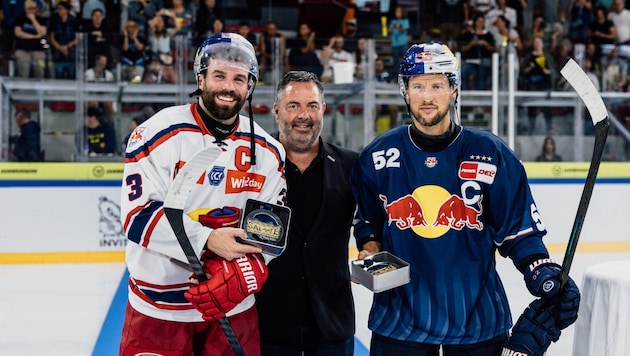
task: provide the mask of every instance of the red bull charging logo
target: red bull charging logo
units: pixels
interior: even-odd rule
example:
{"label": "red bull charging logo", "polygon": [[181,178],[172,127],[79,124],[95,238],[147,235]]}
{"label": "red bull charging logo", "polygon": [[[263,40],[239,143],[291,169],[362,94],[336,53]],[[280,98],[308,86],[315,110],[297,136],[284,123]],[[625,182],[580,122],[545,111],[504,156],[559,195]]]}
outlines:
{"label": "red bull charging logo", "polygon": [[481,197],[477,200],[476,207],[467,204],[461,197],[450,193],[440,186],[430,185],[417,188],[412,193],[391,201],[384,195],[379,195],[387,214],[389,227],[393,224],[400,230],[411,229],[417,234],[425,238],[436,238],[441,236],[451,229],[461,230],[465,228],[483,230],[483,224],[479,219],[482,213],[481,202]]}

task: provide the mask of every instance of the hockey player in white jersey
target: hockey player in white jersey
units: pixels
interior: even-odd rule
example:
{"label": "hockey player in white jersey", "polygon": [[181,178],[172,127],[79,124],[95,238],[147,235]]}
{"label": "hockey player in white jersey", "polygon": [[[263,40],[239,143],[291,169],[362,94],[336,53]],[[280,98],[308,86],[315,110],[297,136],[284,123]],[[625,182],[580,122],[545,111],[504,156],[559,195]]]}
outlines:
{"label": "hockey player in white jersey", "polygon": [[[245,277],[238,265],[250,261],[259,288],[266,279],[267,269],[259,255],[261,248],[238,242],[238,238],[247,239],[245,232],[234,225],[239,212],[249,198],[284,206],[286,198],[286,184],[284,176],[285,152],[282,145],[251,120],[239,114],[246,99],[250,99],[258,76],[258,65],[252,45],[239,34],[219,33],[208,38],[197,50],[194,66],[198,86],[194,94],[200,96],[195,103],[165,108],[135,129],[130,136],[125,155],[125,164],[121,198],[122,221],[127,239],[126,261],[129,272],[129,297],[120,347],[120,355],[152,354],[167,355],[222,355],[231,353],[231,347],[218,320],[226,315],[246,355],[256,355],[260,353],[254,294],[256,290],[241,287],[251,285],[252,271]],[[194,187],[184,208],[184,227],[197,256],[202,258],[208,270],[222,267],[224,281],[218,284],[216,278],[199,284],[190,284],[191,271],[187,267],[187,260],[164,214],[163,202],[177,173],[197,152],[216,144],[223,151],[207,168]]]}

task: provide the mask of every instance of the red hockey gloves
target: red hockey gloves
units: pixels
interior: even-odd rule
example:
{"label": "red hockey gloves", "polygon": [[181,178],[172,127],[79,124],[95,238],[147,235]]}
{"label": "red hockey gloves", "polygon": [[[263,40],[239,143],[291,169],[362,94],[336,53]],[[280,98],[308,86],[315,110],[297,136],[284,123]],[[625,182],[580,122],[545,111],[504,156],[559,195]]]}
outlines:
{"label": "red hockey gloves", "polygon": [[578,288],[574,281],[569,277],[558,297],[554,299],[557,308],[555,317],[556,319],[556,326],[561,330],[562,330],[571,325],[577,320],[580,301],[580,293]]}
{"label": "red hockey gloves", "polygon": [[524,272],[524,277],[527,289],[529,290],[531,294],[537,297],[541,297],[546,299],[554,297],[559,292],[561,283],[560,284],[561,267],[551,259],[546,258],[544,259],[539,259],[529,264]]}
{"label": "red hockey gloves", "polygon": [[196,309],[201,312],[203,319],[209,321],[218,320],[240,303],[248,296],[259,291],[268,276],[268,271],[262,256],[257,254],[248,254],[247,256],[228,261],[217,256],[206,261],[204,267],[211,275],[210,279],[197,285],[193,285],[185,294],[186,299],[191,302]]}
{"label": "red hockey gloves", "polygon": [[215,229],[223,227],[238,227],[240,216],[240,209],[235,207],[227,207],[214,209],[204,215],[199,215],[199,222],[203,225]]}
{"label": "red hockey gloves", "polygon": [[512,333],[502,352],[502,356],[543,356],[550,344],[558,340],[561,332],[559,328],[555,326],[557,312],[556,307],[551,301],[543,299],[537,299],[532,302],[520,317],[512,329]]}

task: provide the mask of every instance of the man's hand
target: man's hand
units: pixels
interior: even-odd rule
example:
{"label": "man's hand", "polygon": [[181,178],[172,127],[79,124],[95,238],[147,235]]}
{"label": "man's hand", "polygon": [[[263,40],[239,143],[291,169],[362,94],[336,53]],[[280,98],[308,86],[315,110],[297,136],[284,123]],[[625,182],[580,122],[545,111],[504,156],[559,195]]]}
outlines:
{"label": "man's hand", "polygon": [[371,255],[375,254],[381,251],[382,249],[382,245],[380,242],[374,241],[369,241],[364,244],[363,243],[362,249],[359,253],[357,259],[362,260],[366,258]]}
{"label": "man's hand", "polygon": [[201,283],[192,285],[185,294],[185,298],[201,313],[204,320],[211,321],[218,320],[244,300],[248,296],[259,291],[268,276],[268,271],[262,256],[255,254],[249,254],[231,261],[215,256],[204,262],[204,270],[211,275],[209,280]]}
{"label": "man's hand", "polygon": [[226,207],[214,209],[204,215],[199,215],[199,222],[203,225],[214,229],[210,234],[206,243],[207,249],[227,260],[232,260],[236,258],[242,257],[249,253],[262,253],[260,248],[252,245],[240,243],[236,238],[247,239],[247,235],[243,229],[237,228],[240,217],[240,209],[235,207]]}
{"label": "man's hand", "polygon": [[504,347],[502,355],[519,356],[543,356],[550,344],[558,340],[561,332],[559,328],[555,326],[557,312],[556,307],[552,301],[544,299],[536,299],[528,306],[512,329],[512,333],[508,341]]}
{"label": "man's hand", "polygon": [[528,265],[524,272],[524,277],[527,289],[529,290],[531,294],[537,297],[541,297],[546,299],[554,297],[560,290],[561,281],[560,280],[562,267],[549,258],[545,258],[534,261]]}
{"label": "man's hand", "polygon": [[580,301],[580,293],[577,286],[570,276],[568,279],[558,297],[556,302],[557,304],[557,308],[555,317],[556,319],[556,326],[561,330],[562,330],[571,325],[577,320]]}

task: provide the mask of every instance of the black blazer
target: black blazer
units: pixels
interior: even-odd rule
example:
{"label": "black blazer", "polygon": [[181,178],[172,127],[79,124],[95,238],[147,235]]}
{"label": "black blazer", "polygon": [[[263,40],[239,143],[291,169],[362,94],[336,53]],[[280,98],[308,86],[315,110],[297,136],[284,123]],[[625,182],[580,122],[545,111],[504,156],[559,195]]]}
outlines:
{"label": "black blazer", "polygon": [[[310,305],[316,322],[325,338],[332,341],[345,339],[354,335],[355,329],[354,306],[350,282],[348,247],[351,227],[356,204],[349,181],[350,170],[359,153],[323,142],[323,165],[324,183],[323,202],[311,231],[305,232],[290,226],[287,247],[283,253],[269,263],[269,276],[261,291],[256,294],[261,340],[295,345],[300,339],[299,333],[304,314],[303,305]],[[305,284],[309,292],[307,296]],[[304,269],[300,268],[303,263]]]}

